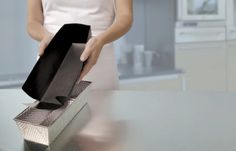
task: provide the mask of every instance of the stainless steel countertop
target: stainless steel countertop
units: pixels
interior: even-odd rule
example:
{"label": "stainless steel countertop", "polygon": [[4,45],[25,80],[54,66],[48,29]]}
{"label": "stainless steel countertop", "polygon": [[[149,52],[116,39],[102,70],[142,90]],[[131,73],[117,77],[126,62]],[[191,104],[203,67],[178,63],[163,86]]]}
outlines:
{"label": "stainless steel countertop", "polygon": [[21,89],[9,89],[7,90],[0,90],[0,118],[1,122],[0,127],[0,151],[17,151],[30,150],[34,151],[41,150],[64,151],[134,151],[236,151],[236,93],[212,92],[153,92],[131,91],[99,91],[90,93],[89,103],[74,119],[66,128],[56,140],[49,148],[24,141],[13,120],[14,117],[22,111],[25,107],[22,103],[33,102]]}

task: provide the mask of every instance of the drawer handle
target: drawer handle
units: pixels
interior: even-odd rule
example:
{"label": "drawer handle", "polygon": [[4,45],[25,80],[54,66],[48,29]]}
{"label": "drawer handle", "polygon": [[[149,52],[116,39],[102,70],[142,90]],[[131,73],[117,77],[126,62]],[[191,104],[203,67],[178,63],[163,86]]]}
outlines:
{"label": "drawer handle", "polygon": [[[194,32],[194,33],[186,33],[186,32],[180,32],[179,35],[205,35],[208,34],[206,32]],[[221,34],[225,34],[223,32],[215,32],[215,33],[211,33],[211,34],[214,34],[214,35],[221,35]],[[234,31],[235,32],[235,31]],[[209,33],[210,34],[210,33]]]}

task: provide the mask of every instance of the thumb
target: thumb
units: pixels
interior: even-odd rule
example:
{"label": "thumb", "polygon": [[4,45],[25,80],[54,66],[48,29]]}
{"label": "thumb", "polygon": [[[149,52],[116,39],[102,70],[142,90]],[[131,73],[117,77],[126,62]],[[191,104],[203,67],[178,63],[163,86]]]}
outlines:
{"label": "thumb", "polygon": [[46,50],[47,44],[45,42],[41,42],[39,48],[39,56],[42,56],[44,53],[45,48]]}

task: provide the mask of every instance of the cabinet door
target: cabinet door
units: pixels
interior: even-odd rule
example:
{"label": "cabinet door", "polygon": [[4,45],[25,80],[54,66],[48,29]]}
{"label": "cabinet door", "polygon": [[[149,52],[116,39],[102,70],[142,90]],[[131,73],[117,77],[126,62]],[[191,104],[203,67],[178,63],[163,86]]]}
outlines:
{"label": "cabinet door", "polygon": [[225,47],[225,43],[221,42],[223,43],[205,43],[191,44],[187,44],[177,45],[176,48],[176,67],[181,69],[184,70],[185,74],[186,86],[186,90],[214,90],[225,91],[226,89],[226,70]]}
{"label": "cabinet door", "polygon": [[227,72],[228,78],[228,90],[231,91],[236,91],[236,41],[232,42],[229,42],[227,46],[227,50],[228,54],[227,57],[228,55],[227,62],[228,68]]}
{"label": "cabinet door", "polygon": [[186,20],[224,20],[225,18],[225,7],[226,1],[224,0],[210,0],[212,1],[206,0],[182,0],[182,11],[183,19]]}

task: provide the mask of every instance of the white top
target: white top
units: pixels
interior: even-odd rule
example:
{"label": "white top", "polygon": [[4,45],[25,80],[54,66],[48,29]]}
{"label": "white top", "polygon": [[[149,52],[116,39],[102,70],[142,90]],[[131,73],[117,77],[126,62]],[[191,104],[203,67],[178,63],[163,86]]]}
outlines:
{"label": "white top", "polygon": [[65,24],[68,23],[80,23],[84,24],[91,25],[92,33],[92,35],[96,35],[103,31],[112,24],[115,14],[115,5],[114,0],[42,0],[42,4],[44,16],[44,27],[50,32],[54,34]]}
{"label": "white top", "polygon": [[[115,0],[42,0],[42,3],[44,15],[44,27],[50,32],[54,34],[66,23],[79,23],[83,24],[90,25],[92,30],[92,37],[97,35],[105,30],[113,23],[115,15]],[[96,64],[82,80],[92,81],[91,89],[102,90],[113,90],[118,89],[118,73],[116,65],[115,58],[114,50],[112,44],[109,44],[104,46],[98,59]]]}

